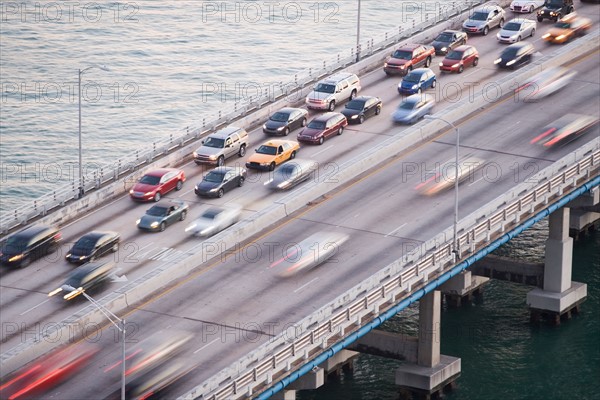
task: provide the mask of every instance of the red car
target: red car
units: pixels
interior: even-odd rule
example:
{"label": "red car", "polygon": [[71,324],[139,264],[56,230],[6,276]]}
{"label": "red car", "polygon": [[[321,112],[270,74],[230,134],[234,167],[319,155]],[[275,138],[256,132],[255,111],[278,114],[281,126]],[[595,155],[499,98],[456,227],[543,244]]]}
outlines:
{"label": "red car", "polygon": [[336,134],[341,135],[344,129],[348,124],[347,118],[343,114],[336,112],[328,112],[313,119],[297,136],[297,141],[314,144],[323,144],[324,140]]}
{"label": "red car", "polygon": [[442,72],[455,72],[459,73],[463,72],[464,68],[470,66],[477,66],[479,59],[479,54],[475,47],[468,45],[462,45],[449,52],[439,65]]}
{"label": "red car", "polygon": [[147,172],[133,187],[129,192],[131,199],[138,201],[159,201],[162,197],[173,189],[180,190],[186,178],[184,171],[172,168],[164,168]]}

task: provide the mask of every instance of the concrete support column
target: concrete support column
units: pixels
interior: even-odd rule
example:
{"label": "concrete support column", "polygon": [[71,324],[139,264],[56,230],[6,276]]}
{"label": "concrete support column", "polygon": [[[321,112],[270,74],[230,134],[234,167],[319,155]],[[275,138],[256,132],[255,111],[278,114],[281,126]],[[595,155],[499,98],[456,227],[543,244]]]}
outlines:
{"label": "concrete support column", "polygon": [[561,293],[571,287],[572,263],[573,239],[569,237],[569,227],[570,209],[564,207],[549,215],[549,237],[546,242],[545,255],[544,290],[547,291]]}
{"label": "concrete support column", "polygon": [[419,303],[419,323],[418,360],[418,365],[428,367],[432,367],[440,363],[440,325],[441,303],[441,292],[436,290],[429,293],[422,298]]}

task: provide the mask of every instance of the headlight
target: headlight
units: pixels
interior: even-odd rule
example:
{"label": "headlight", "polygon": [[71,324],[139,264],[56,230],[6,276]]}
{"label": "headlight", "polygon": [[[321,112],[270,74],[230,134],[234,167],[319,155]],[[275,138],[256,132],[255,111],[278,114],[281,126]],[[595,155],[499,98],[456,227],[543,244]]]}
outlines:
{"label": "headlight", "polygon": [[129,192],[130,194],[134,194],[134,190],[132,188]]}
{"label": "headlight", "polygon": [[209,158],[211,160],[216,160],[217,158],[217,156],[215,155],[210,155]]}
{"label": "headlight", "polygon": [[442,47],[441,50],[441,52],[446,52],[447,50],[447,48],[446,47]]}
{"label": "headlight", "polygon": [[565,38],[567,36],[563,34],[564,35],[560,35],[556,37],[556,40],[561,40]]}
{"label": "headlight", "polygon": [[195,224],[193,224],[185,228],[185,232],[188,232],[195,229],[197,225]]}
{"label": "headlight", "polygon": [[400,66],[401,69],[404,69],[405,67],[405,65]]}
{"label": "headlight", "polygon": [[210,190],[208,191],[210,192],[215,192],[219,189],[218,188],[214,188]]}
{"label": "headlight", "polygon": [[288,184],[287,182],[283,182],[277,185],[279,189],[280,188],[284,188],[289,185]]}
{"label": "headlight", "polygon": [[263,183],[265,184],[262,185],[266,185],[265,186],[269,184],[274,180],[272,179],[269,180]]}
{"label": "headlight", "polygon": [[151,223],[151,228],[155,228],[159,226],[159,222],[155,221]]}
{"label": "headlight", "polygon": [[516,61],[517,60],[512,60],[506,63],[507,66],[513,65]]}
{"label": "headlight", "polygon": [[350,118],[353,119],[359,118],[358,117],[358,115],[354,115]]}
{"label": "headlight", "polygon": [[388,66],[388,63],[386,62],[384,62],[384,68]]}
{"label": "headlight", "polygon": [[418,88],[418,84],[417,86],[416,84],[412,86],[412,88],[413,90]]}
{"label": "headlight", "polygon": [[453,65],[452,64],[452,68],[458,68],[460,65],[460,63],[457,63]]}
{"label": "headlight", "polygon": [[23,258],[24,256],[23,254],[19,254],[14,256],[9,259],[9,262],[12,262],[17,261]]}
{"label": "headlight", "polygon": [[542,38],[545,39],[550,37],[552,35],[549,33],[547,33],[543,35]]}
{"label": "headlight", "polygon": [[278,127],[277,131],[281,131],[285,129],[285,126],[283,126],[279,128]]}
{"label": "headlight", "polygon": [[152,192],[147,192],[143,195],[147,196],[151,196],[152,194]]}
{"label": "headlight", "polygon": [[440,68],[441,67],[444,65],[441,61],[439,64]]}
{"label": "headlight", "polygon": [[494,64],[498,64],[502,61],[501,58],[497,58],[499,59],[494,60]]}
{"label": "headlight", "polygon": [[554,12],[550,12],[551,17],[552,16],[554,16],[558,15],[558,14]]}
{"label": "headlight", "polygon": [[71,257],[71,253],[67,253],[65,257],[67,258]]}
{"label": "headlight", "polygon": [[268,129],[267,128],[266,124],[263,124],[262,128],[264,129]]}
{"label": "headlight", "polygon": [[141,219],[137,219],[136,221],[136,225],[139,225],[141,221]]}
{"label": "headlight", "polygon": [[198,157],[198,154],[195,150],[193,153],[193,157],[196,158]]}

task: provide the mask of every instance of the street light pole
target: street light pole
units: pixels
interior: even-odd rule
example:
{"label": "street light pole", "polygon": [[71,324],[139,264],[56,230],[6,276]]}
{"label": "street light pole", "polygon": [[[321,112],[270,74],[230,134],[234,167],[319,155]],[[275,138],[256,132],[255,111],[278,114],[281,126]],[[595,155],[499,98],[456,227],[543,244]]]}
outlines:
{"label": "street light pole", "polygon": [[456,137],[455,154],[455,175],[454,190],[455,194],[454,205],[454,213],[453,234],[453,238],[452,251],[454,255],[455,262],[458,256],[459,246],[457,235],[458,213],[458,206],[459,164],[459,129],[452,123],[443,118],[435,116],[429,115],[425,115],[424,118],[430,120],[439,120],[445,123],[451,127],[455,130]]}
{"label": "street light pole", "polygon": [[361,0],[358,0],[357,24],[357,32],[356,53],[356,61],[357,63],[360,59],[360,24],[361,14],[360,16],[361,10]]}

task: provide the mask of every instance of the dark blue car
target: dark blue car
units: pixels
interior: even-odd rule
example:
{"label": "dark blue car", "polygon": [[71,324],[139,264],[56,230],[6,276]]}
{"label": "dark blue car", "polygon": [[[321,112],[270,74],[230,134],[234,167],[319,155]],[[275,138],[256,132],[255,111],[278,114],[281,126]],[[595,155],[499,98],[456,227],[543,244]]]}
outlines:
{"label": "dark blue car", "polygon": [[437,82],[435,73],[430,68],[419,68],[413,70],[406,75],[398,85],[398,92],[401,94],[411,94],[420,93],[429,88],[435,88]]}

